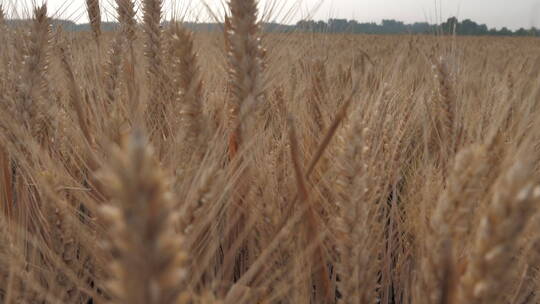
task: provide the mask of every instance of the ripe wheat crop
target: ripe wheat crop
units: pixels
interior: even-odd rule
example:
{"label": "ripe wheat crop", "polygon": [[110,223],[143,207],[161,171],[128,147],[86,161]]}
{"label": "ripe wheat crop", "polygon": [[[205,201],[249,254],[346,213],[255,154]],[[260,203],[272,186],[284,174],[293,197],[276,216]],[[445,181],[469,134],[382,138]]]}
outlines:
{"label": "ripe wheat crop", "polygon": [[91,32],[73,33],[54,26],[46,5],[33,7],[31,19],[22,26],[12,27],[0,6],[0,303],[328,303],[540,303],[540,152],[540,45],[535,38],[497,38],[434,36],[382,36],[300,33],[269,33],[261,31],[260,8],[256,0],[229,0],[221,33],[192,32],[179,21],[165,23],[162,0],[141,0],[141,19],[131,0],[115,0],[120,28],[114,32],[102,31],[100,1],[86,0]]}

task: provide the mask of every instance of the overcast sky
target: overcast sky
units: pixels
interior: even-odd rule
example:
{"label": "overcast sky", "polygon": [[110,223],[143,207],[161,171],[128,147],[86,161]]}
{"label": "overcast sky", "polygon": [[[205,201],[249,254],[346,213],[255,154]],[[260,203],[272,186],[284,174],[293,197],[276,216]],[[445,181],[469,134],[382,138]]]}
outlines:
{"label": "overcast sky", "polygon": [[[299,19],[309,16],[315,19],[342,18],[353,19],[363,22],[371,21],[379,22],[383,19],[395,19],[410,22],[439,22],[451,16],[457,16],[460,20],[468,18],[480,23],[484,23],[491,27],[501,27],[506,26],[512,29],[516,29],[520,27],[530,28],[532,26],[540,27],[540,0],[404,0],[301,0],[301,5],[295,8],[295,16],[287,19],[287,23],[295,22]],[[62,11],[61,17],[75,19],[79,22],[85,22],[84,6],[85,0],[48,0],[50,11],[54,12],[63,5],[69,8]],[[172,1],[185,8],[185,3],[190,3],[196,16],[203,17],[205,10],[202,6],[203,0],[165,0],[165,7],[170,9]],[[260,0],[262,7],[271,2],[277,2],[287,8],[292,8],[297,0]],[[222,0],[204,0],[214,9],[219,10]],[[110,4],[116,2],[112,0],[101,0],[105,11],[112,11]],[[5,4],[38,1],[42,0],[0,0]],[[114,18],[105,12],[104,17]],[[281,17],[277,21],[283,21]]]}

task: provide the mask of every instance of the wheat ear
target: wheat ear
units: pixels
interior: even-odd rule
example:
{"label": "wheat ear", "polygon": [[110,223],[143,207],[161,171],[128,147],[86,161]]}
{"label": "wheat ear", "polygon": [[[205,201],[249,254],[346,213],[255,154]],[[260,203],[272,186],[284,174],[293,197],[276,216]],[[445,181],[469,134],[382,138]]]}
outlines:
{"label": "wheat ear", "polygon": [[441,143],[446,143],[448,150],[445,151],[447,152],[441,151],[442,157],[446,157],[448,159],[442,159],[446,165],[446,163],[456,152],[458,138],[456,136],[456,113],[457,103],[455,92],[454,83],[448,65],[445,61],[432,59],[433,63],[432,68],[434,72],[434,77],[438,85],[436,96],[437,105],[440,110],[438,120],[440,129],[439,134]]}
{"label": "wheat ear", "polygon": [[152,151],[144,136],[137,132],[119,148],[113,150],[113,157],[108,170],[102,173],[103,183],[109,186],[112,201],[102,209],[102,214],[111,225],[111,251],[115,258],[112,268],[115,276],[109,287],[119,303],[154,303],[158,304],[177,303],[181,293],[185,288],[184,284],[185,276],[184,266],[186,258],[182,244],[183,237],[175,232],[172,197],[161,171],[152,155]]}
{"label": "wheat ear", "polygon": [[193,33],[176,23],[171,27],[171,45],[173,61],[174,75],[173,84],[177,89],[176,98],[180,108],[180,129],[184,134],[183,139],[186,143],[185,146],[197,149],[201,141],[201,137],[203,129],[202,114],[202,82],[197,60],[197,55],[194,48]]}
{"label": "wheat ear", "polygon": [[377,280],[377,271],[381,265],[377,257],[379,251],[376,247],[376,241],[382,239],[382,235],[376,233],[370,220],[376,213],[376,206],[369,177],[372,173],[368,171],[369,165],[368,153],[373,147],[369,147],[365,138],[368,132],[363,123],[360,110],[356,109],[352,117],[350,125],[344,137],[340,138],[344,147],[337,159],[337,168],[336,189],[339,197],[337,205],[339,209],[335,224],[336,238],[339,254],[337,269],[340,277],[339,290],[342,296],[342,303],[366,303],[375,296]]}
{"label": "wheat ear", "polygon": [[246,113],[256,110],[261,100],[263,72],[263,57],[264,51],[261,45],[260,38],[260,27],[257,20],[258,16],[258,2],[255,0],[230,0],[229,5],[231,13],[231,17],[226,19],[225,30],[229,69],[229,83],[231,94],[229,109],[229,120],[231,131],[229,149],[230,157],[233,158],[242,142],[242,135],[240,121]]}
{"label": "wheat ear", "polygon": [[99,48],[100,43],[101,31],[101,13],[100,9],[99,0],[86,0],[87,11],[93,36]]}
{"label": "wheat ear", "polygon": [[475,240],[473,251],[465,274],[460,282],[458,291],[459,303],[494,303],[499,300],[504,288],[514,280],[514,273],[510,270],[516,249],[515,245],[528,220],[533,213],[536,204],[540,198],[540,189],[534,186],[530,180],[531,176],[530,165],[522,162],[517,162],[503,175],[499,179],[495,185],[495,191],[493,199],[479,225]]}
{"label": "wheat ear", "polygon": [[118,19],[121,25],[121,34],[117,37],[115,42],[116,46],[113,45],[112,49],[111,60],[109,63],[109,73],[112,71],[116,64],[120,64],[120,53],[116,54],[116,51],[121,52],[123,48],[119,46],[121,41],[127,41],[128,47],[128,56],[124,55],[125,61],[124,73],[128,90],[129,106],[130,119],[138,119],[139,96],[139,90],[135,82],[135,68],[137,60],[133,45],[136,39],[137,33],[137,23],[135,19],[136,14],[133,0],[116,0]]}
{"label": "wheat ear", "polygon": [[34,8],[34,18],[29,39],[29,44],[26,57],[23,63],[23,78],[25,81],[20,90],[21,97],[21,101],[18,105],[19,114],[23,116],[22,119],[23,123],[27,125],[33,136],[42,144],[49,140],[49,129],[50,123],[54,120],[49,115],[51,105],[44,105],[45,99],[49,97],[48,91],[49,91],[47,78],[50,41],[50,21],[47,15],[47,6],[44,4],[43,6]]}
{"label": "wheat ear", "polygon": [[119,20],[122,30],[125,35],[126,40],[131,44],[136,38],[136,25],[134,3],[130,0],[116,0],[117,6],[118,22]]}
{"label": "wheat ear", "polygon": [[146,38],[144,50],[148,65],[147,68],[147,74],[150,92],[147,111],[147,122],[152,134],[158,137],[167,138],[169,134],[168,130],[166,110],[166,104],[163,93],[165,73],[163,71],[163,66],[162,62],[163,58],[162,32],[161,28],[162,10],[162,0],[143,0],[143,12],[144,30]]}
{"label": "wheat ear", "polygon": [[487,173],[487,151],[483,145],[474,145],[460,151],[456,156],[453,167],[448,178],[446,188],[438,200],[430,222],[430,230],[426,240],[425,252],[427,256],[423,264],[423,276],[424,292],[429,293],[425,296],[432,302],[439,302],[443,300],[443,282],[448,279],[444,277],[444,262],[447,257],[446,244],[452,243],[454,252],[449,257],[454,265],[457,261],[460,249],[457,245],[459,240],[465,240],[470,231],[472,220],[471,216],[474,206],[475,190],[481,187],[482,176]]}
{"label": "wheat ear", "polygon": [[3,30],[3,28],[1,27],[5,26],[6,23],[5,18],[5,14],[2,4],[0,4],[0,30]]}

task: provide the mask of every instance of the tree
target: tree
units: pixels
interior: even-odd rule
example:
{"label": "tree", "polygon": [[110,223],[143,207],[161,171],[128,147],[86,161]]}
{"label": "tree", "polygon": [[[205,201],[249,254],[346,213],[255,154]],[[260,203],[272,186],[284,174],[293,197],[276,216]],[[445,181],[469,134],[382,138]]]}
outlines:
{"label": "tree", "polygon": [[521,28],[515,32],[515,35],[520,36],[527,36],[529,35],[529,31],[528,31],[523,28]]}
{"label": "tree", "polygon": [[509,28],[504,27],[499,31],[499,35],[502,36],[510,36],[514,33],[508,29]]}
{"label": "tree", "polygon": [[389,20],[382,20],[382,31],[385,33],[393,34],[402,33],[406,32],[406,28],[403,22],[398,21],[391,19]]}
{"label": "tree", "polygon": [[301,20],[297,22],[296,26],[299,30],[308,31],[313,31],[313,30],[315,27],[315,22],[312,20]]}
{"label": "tree", "polygon": [[328,23],[329,29],[332,32],[344,32],[347,30],[348,26],[348,20],[346,19],[330,19]]}
{"label": "tree", "polygon": [[[376,34],[402,34],[406,33],[417,34],[423,34],[436,33],[439,25],[433,25],[425,22],[421,23],[407,24],[403,22],[392,19],[383,19],[381,25],[373,22],[367,23],[360,23],[354,20],[340,19],[329,19],[327,23],[323,21],[305,20],[299,21],[296,25],[296,30],[315,32],[331,32],[335,33],[342,32]],[[516,35],[517,36],[540,36],[540,31],[534,27],[528,30],[522,28],[514,32],[505,27],[499,30],[495,29],[488,29],[487,25],[483,24],[479,24],[467,18],[460,23],[456,17],[449,17],[447,21],[440,24],[440,28],[444,34],[469,35],[483,35],[506,36]]]}
{"label": "tree", "polygon": [[461,35],[474,35],[478,33],[478,24],[469,19],[465,19],[467,20],[464,20],[460,23],[458,23],[457,28],[457,33]]}
{"label": "tree", "polygon": [[441,25],[443,33],[448,34],[453,34],[456,32],[458,24],[459,23],[457,18],[455,17],[450,17],[452,18],[448,18],[446,22],[445,22]]}
{"label": "tree", "polygon": [[326,32],[328,31],[327,26],[327,24],[323,21],[318,21],[315,27],[315,31],[320,32]]}

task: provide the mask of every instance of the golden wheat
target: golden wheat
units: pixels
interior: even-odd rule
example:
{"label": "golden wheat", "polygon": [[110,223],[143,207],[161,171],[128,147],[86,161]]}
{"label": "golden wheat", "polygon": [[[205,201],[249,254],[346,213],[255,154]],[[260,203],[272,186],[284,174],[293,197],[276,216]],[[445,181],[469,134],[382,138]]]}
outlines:
{"label": "golden wheat", "polygon": [[193,32],[180,20],[165,22],[163,0],[142,0],[142,22],[138,25],[135,1],[115,0],[119,28],[115,33],[102,30],[100,1],[86,0],[91,32],[73,33],[54,26],[45,5],[32,8],[31,20],[14,26],[5,7],[0,6],[0,282],[0,303],[519,303],[537,303],[539,298],[540,236],[538,232],[540,115],[539,108],[539,46],[533,38],[344,35],[315,33],[264,33],[262,25],[259,1],[228,0],[222,33]]}

